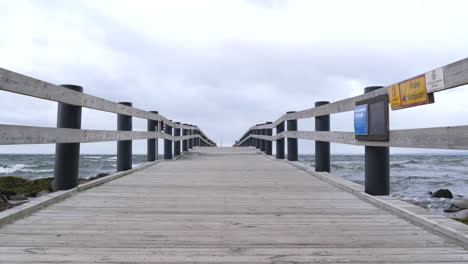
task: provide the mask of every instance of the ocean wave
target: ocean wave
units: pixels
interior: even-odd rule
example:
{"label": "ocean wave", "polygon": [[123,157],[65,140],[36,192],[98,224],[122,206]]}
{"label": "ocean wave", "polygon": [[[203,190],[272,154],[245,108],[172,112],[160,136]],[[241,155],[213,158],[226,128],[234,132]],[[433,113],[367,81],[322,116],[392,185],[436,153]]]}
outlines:
{"label": "ocean wave", "polygon": [[99,156],[84,156],[84,158],[89,159],[100,159],[104,157]]}
{"label": "ocean wave", "polygon": [[53,169],[23,169],[18,171],[23,172],[30,172],[41,173],[52,172],[55,170]]}
{"label": "ocean wave", "polygon": [[0,174],[7,174],[17,172],[23,172],[34,171],[28,168],[32,168],[37,167],[37,165],[19,164],[15,164],[11,166],[1,167],[0,165]]}
{"label": "ocean wave", "polygon": [[401,164],[397,163],[393,163],[389,166],[392,168],[405,168],[405,166]]}
{"label": "ocean wave", "polygon": [[330,165],[332,169],[346,169],[346,167],[341,165],[333,164],[333,163]]}

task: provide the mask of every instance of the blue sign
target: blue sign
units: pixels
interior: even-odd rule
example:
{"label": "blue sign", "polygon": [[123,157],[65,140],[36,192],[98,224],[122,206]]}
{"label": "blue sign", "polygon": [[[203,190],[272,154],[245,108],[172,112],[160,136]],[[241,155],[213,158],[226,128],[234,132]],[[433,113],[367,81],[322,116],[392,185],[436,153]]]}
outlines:
{"label": "blue sign", "polygon": [[358,135],[368,135],[367,117],[368,113],[368,106],[369,105],[365,104],[364,105],[360,105],[355,107],[354,116],[354,126],[355,134]]}

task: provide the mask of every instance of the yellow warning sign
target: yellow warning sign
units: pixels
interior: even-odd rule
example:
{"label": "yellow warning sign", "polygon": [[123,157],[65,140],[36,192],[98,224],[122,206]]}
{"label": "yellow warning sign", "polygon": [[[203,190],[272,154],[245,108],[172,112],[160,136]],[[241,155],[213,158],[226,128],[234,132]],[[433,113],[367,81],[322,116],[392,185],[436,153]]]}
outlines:
{"label": "yellow warning sign", "polygon": [[424,74],[420,76],[416,77],[400,83],[399,85],[400,87],[401,107],[408,107],[428,103],[428,96],[426,88],[425,78]]}
{"label": "yellow warning sign", "polygon": [[399,108],[401,107],[401,105],[400,88],[399,83],[396,84],[388,86],[388,91],[390,102],[392,109]]}

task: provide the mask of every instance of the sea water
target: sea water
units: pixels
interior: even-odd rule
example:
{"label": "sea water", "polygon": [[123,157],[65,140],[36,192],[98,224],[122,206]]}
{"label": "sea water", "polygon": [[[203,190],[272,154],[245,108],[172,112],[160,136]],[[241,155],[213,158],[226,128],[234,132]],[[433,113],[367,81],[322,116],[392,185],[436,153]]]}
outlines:
{"label": "sea water", "polygon": [[[439,189],[448,189],[455,195],[468,196],[468,155],[424,155],[392,154],[390,157],[390,190],[391,194],[404,200],[414,201],[421,204],[438,213],[443,213],[443,209],[449,206],[451,199],[441,198],[431,198],[430,192],[434,192]],[[363,155],[333,155],[331,158],[331,173],[353,182],[364,185],[365,164]],[[314,155],[300,155],[299,160],[314,167]]]}

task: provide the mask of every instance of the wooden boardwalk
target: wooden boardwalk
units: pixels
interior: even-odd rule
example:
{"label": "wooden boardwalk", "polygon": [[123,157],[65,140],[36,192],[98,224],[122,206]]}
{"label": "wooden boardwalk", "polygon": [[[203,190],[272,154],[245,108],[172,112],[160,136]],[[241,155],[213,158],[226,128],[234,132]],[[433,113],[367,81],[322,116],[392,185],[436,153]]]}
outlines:
{"label": "wooden boardwalk", "polygon": [[453,241],[435,234],[378,208],[283,161],[274,161],[249,148],[199,148],[176,161],[162,162],[143,170],[80,193],[34,213],[27,217],[0,228],[0,263],[244,263],[453,263],[468,262],[468,251]]}

